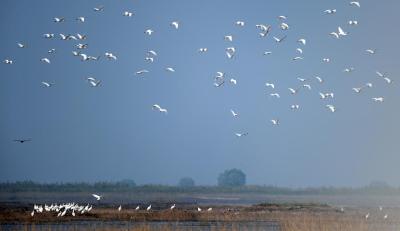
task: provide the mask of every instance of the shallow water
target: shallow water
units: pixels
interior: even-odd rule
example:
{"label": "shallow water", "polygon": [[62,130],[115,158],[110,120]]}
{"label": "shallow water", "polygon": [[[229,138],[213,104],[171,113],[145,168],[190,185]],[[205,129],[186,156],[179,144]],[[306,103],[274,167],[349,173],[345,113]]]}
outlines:
{"label": "shallow water", "polygon": [[108,221],[104,222],[96,221],[72,221],[74,222],[62,223],[27,224],[4,224],[0,225],[0,231],[14,231],[18,230],[35,231],[81,231],[85,230],[92,231],[117,231],[121,230],[140,231],[144,230],[147,231],[162,231],[160,230],[168,231],[172,230],[187,231],[215,231],[219,230],[230,231],[278,231],[279,227],[277,223],[273,222],[134,222]]}

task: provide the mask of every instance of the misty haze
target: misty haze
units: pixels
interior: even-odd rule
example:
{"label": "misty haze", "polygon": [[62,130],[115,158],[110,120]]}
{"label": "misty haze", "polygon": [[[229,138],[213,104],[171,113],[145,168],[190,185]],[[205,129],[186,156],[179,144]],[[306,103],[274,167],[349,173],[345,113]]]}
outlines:
{"label": "misty haze", "polygon": [[398,60],[400,35],[395,24],[400,20],[398,1],[348,0],[339,1],[241,0],[201,1],[187,0],[90,0],[86,1],[46,0],[3,0],[1,4],[0,88],[0,230],[130,230],[134,231],[169,230],[280,230],[285,231],[304,230],[398,230],[400,226],[400,144],[397,140],[400,127]]}

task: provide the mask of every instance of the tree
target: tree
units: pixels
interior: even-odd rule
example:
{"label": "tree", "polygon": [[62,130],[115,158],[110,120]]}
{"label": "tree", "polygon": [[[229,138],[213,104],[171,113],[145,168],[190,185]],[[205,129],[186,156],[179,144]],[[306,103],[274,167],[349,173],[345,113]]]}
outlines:
{"label": "tree", "polygon": [[246,184],[246,175],[242,172],[244,171],[235,168],[233,169],[229,169],[220,174],[218,178],[218,185],[220,186],[229,187],[242,186]]}
{"label": "tree", "polygon": [[124,187],[135,187],[136,185],[135,181],[130,179],[125,179],[123,180],[122,180],[116,183],[118,185]]}
{"label": "tree", "polygon": [[195,182],[192,178],[188,177],[183,177],[185,178],[181,178],[179,181],[179,184],[178,182],[179,187],[193,187],[195,186]]}

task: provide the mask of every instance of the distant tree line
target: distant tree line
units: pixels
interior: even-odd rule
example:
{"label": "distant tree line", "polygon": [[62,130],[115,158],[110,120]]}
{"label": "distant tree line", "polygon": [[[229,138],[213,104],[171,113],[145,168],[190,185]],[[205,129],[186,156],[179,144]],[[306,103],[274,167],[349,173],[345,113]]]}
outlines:
{"label": "distant tree line", "polygon": [[196,193],[258,193],[282,195],[324,195],[347,194],[393,194],[400,195],[400,187],[393,187],[384,182],[375,181],[364,187],[355,188],[347,187],[321,187],[293,188],[281,187],[266,185],[246,185],[246,176],[240,169],[229,169],[221,173],[217,178],[218,186],[196,186],[195,182],[192,178],[188,177],[181,178],[176,186],[164,185],[154,185],[150,184],[144,185],[138,185],[132,180],[124,180],[113,182],[105,182],[87,183],[83,182],[71,183],[39,183],[31,181],[4,182],[0,184],[0,192],[35,192],[39,191],[48,192],[126,192],[126,191],[139,193],[142,192],[153,192],[176,193],[182,192],[189,193],[191,192]]}
{"label": "distant tree line", "polygon": [[22,181],[20,182],[6,182],[0,183],[0,192],[39,192],[37,191],[51,192],[127,192],[126,191],[139,193],[142,192],[153,192],[176,193],[182,192],[189,193],[191,192],[196,193],[256,193],[288,195],[324,195],[347,194],[400,194],[400,188],[388,186],[383,187],[379,186],[370,185],[363,187],[356,188],[344,187],[320,187],[298,188],[295,189],[291,188],[271,186],[266,185],[262,186],[253,185],[233,186],[188,186],[150,185],[136,185],[131,183],[127,184],[125,181],[113,182],[79,183],[38,183],[30,181]]}

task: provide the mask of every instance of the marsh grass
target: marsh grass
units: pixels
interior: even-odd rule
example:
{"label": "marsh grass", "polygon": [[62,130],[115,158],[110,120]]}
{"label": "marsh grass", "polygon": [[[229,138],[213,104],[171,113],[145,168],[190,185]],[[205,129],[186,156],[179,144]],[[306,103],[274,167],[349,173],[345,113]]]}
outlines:
{"label": "marsh grass", "polygon": [[[400,208],[387,208],[381,213],[376,208],[348,209],[343,213],[334,208],[326,206],[290,206],[264,205],[262,206],[240,207],[215,207],[212,212],[197,212],[194,208],[188,209],[177,209],[172,211],[168,209],[155,211],[136,211],[132,209],[126,209],[120,212],[115,209],[105,208],[94,208],[91,213],[84,216],[58,218],[50,214],[40,214],[30,218],[29,211],[10,213],[9,222],[13,219],[20,224],[17,229],[5,229],[0,224],[0,230],[54,231],[59,230],[68,231],[73,230],[120,231],[124,230],[135,231],[181,230],[185,231],[189,230],[198,231],[224,230],[228,231],[259,230],[302,231],[389,231],[400,230]],[[256,222],[268,222],[276,225],[268,226],[265,230],[249,225]],[[369,220],[364,219],[367,212],[371,214]],[[183,225],[181,224],[193,222],[193,227]],[[389,214],[389,219],[383,219],[383,214]],[[0,223],[6,223],[1,218]]]}

